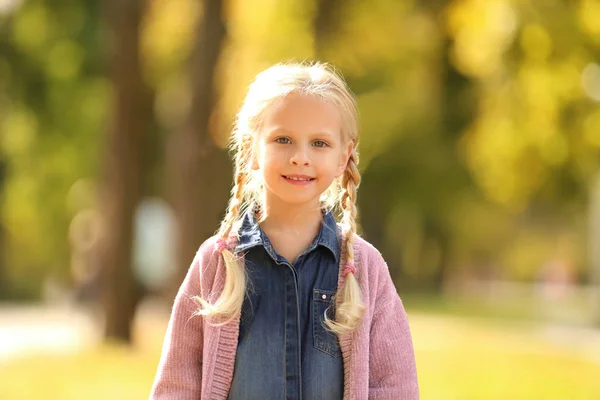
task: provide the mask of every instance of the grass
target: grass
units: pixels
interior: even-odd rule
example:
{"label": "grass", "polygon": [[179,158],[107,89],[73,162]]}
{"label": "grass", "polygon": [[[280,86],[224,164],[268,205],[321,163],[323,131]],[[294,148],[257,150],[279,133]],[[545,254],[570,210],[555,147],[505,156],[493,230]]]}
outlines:
{"label": "grass", "polygon": [[[580,350],[586,346],[582,343],[566,346],[545,339],[538,330],[527,324],[469,318],[461,318],[419,313],[410,313],[411,326],[415,347],[422,399],[449,400],[544,399],[592,400],[600,398],[600,359],[593,360],[590,355]],[[20,358],[8,363],[0,363],[0,399],[7,400],[36,399],[60,400],[82,399],[146,399],[156,370],[164,325],[158,324],[150,334],[147,329],[135,349],[111,345],[105,345],[78,354],[66,355],[38,355]]]}
{"label": "grass", "polygon": [[53,355],[29,357],[17,360],[7,365],[0,365],[0,398],[8,400],[53,399],[69,400],[74,399],[147,399],[155,370],[159,353],[145,353],[113,345],[100,347],[83,353],[64,356]]}
{"label": "grass", "polygon": [[556,399],[591,400],[600,398],[600,358],[594,359],[582,351],[584,344],[566,347],[545,339],[538,331],[525,324],[516,325],[506,322],[485,322],[471,318],[457,319],[440,319],[436,317],[420,317],[412,326],[422,399],[464,400],[537,399],[551,400]]}

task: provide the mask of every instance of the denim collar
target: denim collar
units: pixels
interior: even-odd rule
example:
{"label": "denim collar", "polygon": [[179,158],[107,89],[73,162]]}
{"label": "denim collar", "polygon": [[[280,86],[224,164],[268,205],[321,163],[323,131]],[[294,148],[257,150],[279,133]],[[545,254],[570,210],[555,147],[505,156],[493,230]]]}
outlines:
{"label": "denim collar", "polygon": [[[256,221],[251,207],[244,215],[239,232],[239,241],[234,250],[236,254],[256,246],[262,245],[272,258],[277,261],[283,258],[275,252],[267,236]],[[323,213],[323,220],[319,231],[312,243],[301,255],[307,254],[318,246],[322,246],[330,250],[335,258],[336,262],[339,262],[339,257],[340,247],[338,237],[338,228],[335,218],[330,210],[325,210]]]}

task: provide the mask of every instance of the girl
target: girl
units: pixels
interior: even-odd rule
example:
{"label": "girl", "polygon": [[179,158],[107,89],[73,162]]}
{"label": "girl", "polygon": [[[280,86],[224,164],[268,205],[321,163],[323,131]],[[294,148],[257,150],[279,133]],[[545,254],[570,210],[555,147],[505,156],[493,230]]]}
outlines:
{"label": "girl", "polygon": [[[360,178],[357,153],[358,131],[356,103],[343,80],[327,66],[319,63],[311,65],[276,65],[260,73],[250,87],[233,129],[231,144],[235,157],[234,185],[230,202],[218,234],[202,244],[176,297],[165,339],[162,355],[150,399],[260,400],[297,399],[323,400],[376,399],[418,399],[419,395],[413,347],[406,314],[381,254],[356,233],[356,199]],[[339,225],[334,218],[336,205],[342,217]]]}

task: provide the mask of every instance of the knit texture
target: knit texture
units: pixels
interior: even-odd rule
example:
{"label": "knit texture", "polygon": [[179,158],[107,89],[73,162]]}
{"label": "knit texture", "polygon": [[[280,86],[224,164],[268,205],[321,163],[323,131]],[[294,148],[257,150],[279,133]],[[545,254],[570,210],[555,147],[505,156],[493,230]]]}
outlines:
{"label": "knit texture", "polygon": [[[226,400],[232,380],[238,340],[240,316],[221,326],[211,325],[212,319],[194,315],[199,305],[191,298],[198,295],[211,302],[215,301],[223,289],[225,280],[225,267],[223,258],[217,250],[217,237],[212,237],[202,244],[176,297],[164,341],[162,355],[150,396],[154,400]],[[419,392],[414,352],[407,316],[390,276],[387,265],[378,250],[357,235],[354,240],[355,272],[366,308],[363,318],[355,331],[339,337],[344,367],[344,400],[414,400],[419,398]],[[337,286],[342,288],[345,278],[341,267]],[[343,256],[339,265],[344,266],[346,262]],[[231,239],[228,246],[233,249]]]}

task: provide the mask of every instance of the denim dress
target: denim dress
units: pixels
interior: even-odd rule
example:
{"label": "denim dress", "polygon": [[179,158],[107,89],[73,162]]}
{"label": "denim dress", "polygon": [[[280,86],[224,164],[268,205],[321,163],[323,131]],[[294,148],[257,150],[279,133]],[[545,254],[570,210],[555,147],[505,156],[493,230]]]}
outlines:
{"label": "denim dress", "polygon": [[325,329],[323,313],[330,307],[328,317],[334,319],[332,297],[337,290],[340,250],[340,235],[334,216],[328,211],[324,213],[320,230],[310,246],[291,264],[274,250],[269,240],[255,220],[251,210],[244,216],[240,232],[240,240],[235,250],[237,254],[244,252],[248,279],[247,292],[242,308],[239,337],[233,377],[228,400],[341,400],[343,396],[344,373],[340,347],[336,336]]}

